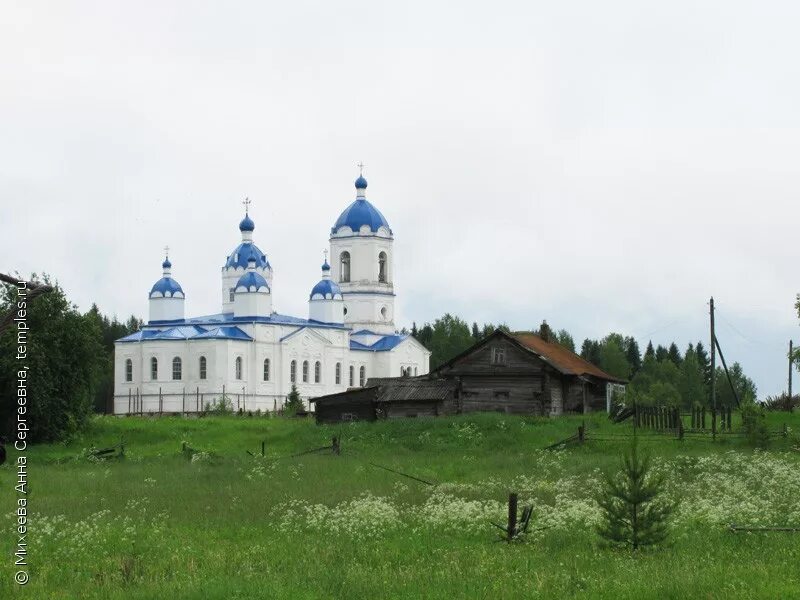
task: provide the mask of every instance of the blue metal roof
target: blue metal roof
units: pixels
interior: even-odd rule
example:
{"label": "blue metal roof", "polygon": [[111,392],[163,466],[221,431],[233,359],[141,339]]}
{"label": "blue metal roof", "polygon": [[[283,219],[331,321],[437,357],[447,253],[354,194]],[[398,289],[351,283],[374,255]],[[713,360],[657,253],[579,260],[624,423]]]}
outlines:
{"label": "blue metal roof", "polygon": [[[270,290],[268,283],[264,277],[255,271],[249,271],[240,277],[234,289],[237,292],[241,291],[250,292],[258,292],[264,287],[268,293]],[[243,291],[239,289],[243,287]]]}
{"label": "blue metal roof", "polygon": [[242,220],[239,225],[239,229],[243,232],[247,231],[251,232],[254,231],[255,226],[254,221],[250,218],[247,212],[245,216]]}
{"label": "blue metal roof", "polygon": [[385,227],[391,235],[391,229],[387,221],[380,211],[364,198],[358,198],[343,211],[332,228],[330,232],[335,233],[342,227],[348,226],[354,233],[358,233],[360,229],[363,225],[369,225],[371,232],[377,232],[380,227]]}
{"label": "blue metal roof", "polygon": [[239,328],[234,326],[225,326],[212,329],[204,333],[197,335],[192,339],[233,339],[247,341],[252,341],[253,338],[251,337]]}
{"label": "blue metal roof", "polygon": [[383,336],[370,346],[351,339],[350,342],[350,350],[381,352],[379,351],[389,351],[393,349],[409,337],[409,335],[392,334]]}
{"label": "blue metal roof", "polygon": [[316,284],[312,290],[310,296],[310,300],[319,299],[342,299],[342,295],[341,290],[338,284],[329,279],[323,279]]}
{"label": "blue metal roof", "polygon": [[238,245],[231,254],[226,259],[225,267],[230,268],[240,268],[247,269],[251,257],[255,262],[257,267],[265,269],[271,269],[270,265],[265,255],[256,245],[248,241]]}
{"label": "blue metal roof", "polygon": [[177,281],[170,277],[163,277],[155,283],[151,289],[150,296],[152,298],[154,294],[159,293],[165,297],[173,297],[178,293],[185,297],[185,295],[180,285]]}
{"label": "blue metal roof", "polygon": [[307,319],[274,313],[268,316],[258,316],[236,317],[230,312],[185,319],[162,321],[151,321],[147,324],[152,327],[165,326],[191,325],[208,326],[218,326],[227,324],[248,323],[257,323],[299,326],[309,326],[322,329],[350,329],[343,324],[323,323]]}

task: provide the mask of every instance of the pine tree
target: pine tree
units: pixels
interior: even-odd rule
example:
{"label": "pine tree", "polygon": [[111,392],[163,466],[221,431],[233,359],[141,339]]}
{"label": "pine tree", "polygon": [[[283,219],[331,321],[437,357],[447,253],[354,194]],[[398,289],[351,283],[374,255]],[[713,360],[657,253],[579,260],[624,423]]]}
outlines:
{"label": "pine tree", "polygon": [[419,333],[418,329],[417,328],[416,321],[412,322],[411,334],[413,338],[418,339]]}
{"label": "pine tree", "polygon": [[575,343],[573,338],[569,332],[565,329],[560,329],[556,334],[557,342],[562,346],[575,353]]}
{"label": "pine tree", "polygon": [[612,545],[629,548],[634,551],[641,548],[658,544],[665,540],[668,534],[668,520],[674,508],[672,504],[660,498],[664,487],[663,477],[651,474],[650,460],[648,456],[641,458],[638,452],[636,436],[634,437],[631,447],[622,457],[622,471],[614,475],[606,474],[603,488],[597,499],[604,519],[597,529],[598,533]]}
{"label": "pine tree", "polygon": [[663,345],[659,345],[656,347],[655,354],[656,359],[659,363],[669,359],[669,351]]}
{"label": "pine tree", "polygon": [[631,367],[631,375],[633,376],[641,369],[642,363],[642,358],[638,343],[634,338],[629,336],[624,339],[624,348],[627,360]]}
{"label": "pine tree", "polygon": [[654,360],[656,359],[655,352],[652,342],[653,341],[649,341],[645,352],[644,358],[645,360],[650,359]]}
{"label": "pine tree", "polygon": [[674,342],[669,346],[667,358],[671,361],[679,368],[683,359],[677,346]]}
{"label": "pine tree", "polygon": [[695,347],[695,353],[699,367],[703,373],[704,384],[705,384],[707,388],[710,387],[711,381],[711,375],[710,358],[703,345],[702,342],[698,342]]}
{"label": "pine tree", "polygon": [[298,412],[306,410],[295,384],[292,384],[291,390],[286,399],[284,406],[284,412],[290,415],[296,415]]}
{"label": "pine tree", "polygon": [[481,339],[481,336],[480,331],[477,322],[473,322],[472,327],[471,333],[474,340],[477,341]]}

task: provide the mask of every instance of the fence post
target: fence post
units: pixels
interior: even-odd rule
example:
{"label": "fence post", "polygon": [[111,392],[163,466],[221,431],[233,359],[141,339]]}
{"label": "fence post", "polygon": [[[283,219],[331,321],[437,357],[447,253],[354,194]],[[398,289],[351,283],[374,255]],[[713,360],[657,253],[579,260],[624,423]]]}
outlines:
{"label": "fence post", "polygon": [[702,425],[701,429],[705,430],[706,428],[706,408],[702,406],[701,420],[702,418],[701,425]]}
{"label": "fence post", "polygon": [[583,444],[585,440],[585,424],[582,424],[582,425],[578,427],[578,440],[580,444]]}
{"label": "fence post", "polygon": [[333,437],[332,440],[332,452],[335,456],[340,454],[340,439],[337,437]]}
{"label": "fence post", "polygon": [[261,445],[261,456],[264,457],[265,455],[265,441],[262,440]]}
{"label": "fence post", "polygon": [[684,438],[684,430],[682,420],[679,414],[678,423],[678,436],[679,440],[683,440]]}
{"label": "fence post", "polygon": [[508,519],[507,540],[510,541],[513,539],[517,526],[517,519],[518,497],[517,493],[513,492],[509,493],[508,508]]}
{"label": "fence post", "polygon": [[159,387],[159,416],[161,416],[163,411],[163,400],[162,389],[163,388]]}
{"label": "fence post", "polygon": [[185,408],[186,400],[186,390],[184,386],[183,390],[182,399],[182,412],[185,417],[186,411],[186,406]]}

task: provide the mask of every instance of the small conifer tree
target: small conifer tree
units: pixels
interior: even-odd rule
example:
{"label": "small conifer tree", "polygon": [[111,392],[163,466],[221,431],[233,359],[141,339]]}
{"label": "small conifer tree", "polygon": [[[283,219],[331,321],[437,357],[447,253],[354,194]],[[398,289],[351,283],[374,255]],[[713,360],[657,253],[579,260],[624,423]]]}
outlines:
{"label": "small conifer tree", "polygon": [[291,390],[286,399],[284,406],[284,411],[290,415],[295,415],[300,411],[306,410],[295,384],[292,384]]}
{"label": "small conifer tree", "polygon": [[615,474],[606,474],[603,488],[597,498],[602,514],[603,519],[596,531],[613,546],[624,547],[634,550],[658,544],[665,540],[668,534],[668,520],[674,508],[672,504],[659,497],[663,492],[664,485],[663,478],[652,474],[649,456],[640,457],[637,440],[635,435],[630,449],[622,456],[622,470]]}

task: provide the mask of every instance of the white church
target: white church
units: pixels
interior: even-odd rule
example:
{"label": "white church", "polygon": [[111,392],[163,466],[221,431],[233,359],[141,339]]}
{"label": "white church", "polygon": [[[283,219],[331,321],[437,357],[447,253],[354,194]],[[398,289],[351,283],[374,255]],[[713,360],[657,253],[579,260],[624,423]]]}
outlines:
{"label": "white church", "polygon": [[149,292],[149,322],[140,330],[115,342],[114,414],[200,411],[225,397],[235,410],[270,412],[281,408],[294,383],[308,407],[308,399],[366,385],[367,378],[427,374],[430,352],[409,335],[399,333],[395,326],[395,295],[393,281],[393,233],[385,217],[366,198],[367,181],[361,176],[355,181],[356,199],[341,213],[330,231],[331,266],[325,259],[319,281],[310,289],[308,318],[281,315],[272,310],[273,271],[266,254],[254,242],[255,224],[247,212],[239,225],[242,240],[225,260],[221,270],[221,311],[217,314],[191,318],[185,316],[186,293],[172,274],[172,263],[165,257],[162,276]]}

